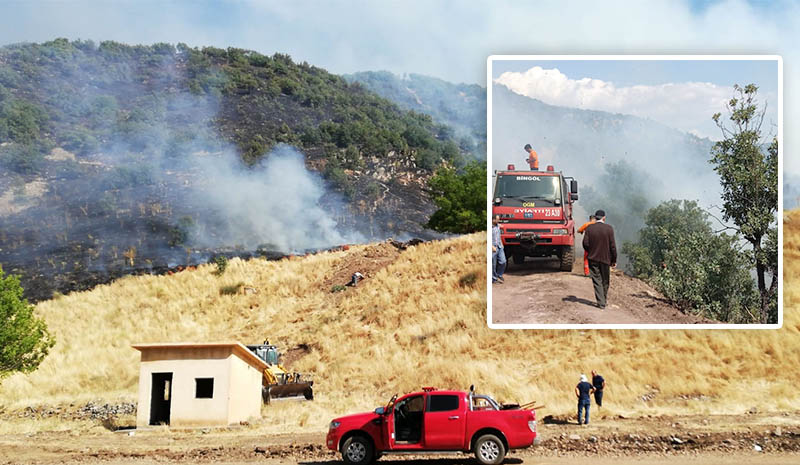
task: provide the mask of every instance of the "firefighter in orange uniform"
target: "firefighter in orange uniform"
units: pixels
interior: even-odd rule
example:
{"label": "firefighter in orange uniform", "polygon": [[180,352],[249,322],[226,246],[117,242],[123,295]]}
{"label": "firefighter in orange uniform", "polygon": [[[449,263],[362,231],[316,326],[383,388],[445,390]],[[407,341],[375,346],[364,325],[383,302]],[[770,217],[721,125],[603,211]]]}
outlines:
{"label": "firefighter in orange uniform", "polygon": [[529,155],[527,159],[528,165],[529,163],[531,171],[538,171],[539,169],[538,156],[536,152],[532,148],[531,144],[525,144],[524,149]]}
{"label": "firefighter in orange uniform", "polygon": [[[584,224],[578,228],[578,232],[582,234],[588,226],[592,225],[596,222],[596,218],[592,215],[589,216],[589,221]],[[584,275],[589,276],[588,252],[584,250]]]}

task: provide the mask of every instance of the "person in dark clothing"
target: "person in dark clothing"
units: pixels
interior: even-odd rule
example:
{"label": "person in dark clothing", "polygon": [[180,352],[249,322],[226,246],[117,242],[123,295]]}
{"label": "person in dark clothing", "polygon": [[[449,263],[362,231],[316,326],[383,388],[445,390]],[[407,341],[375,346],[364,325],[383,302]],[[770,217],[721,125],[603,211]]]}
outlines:
{"label": "person in dark clothing", "polygon": [[606,307],[608,290],[610,283],[610,268],[616,266],[617,254],[613,228],[605,223],[605,213],[602,209],[595,212],[596,223],[590,225],[586,228],[582,244],[584,249],[588,254],[589,268],[598,307],[602,309]]}
{"label": "person in dark clothing", "polygon": [[600,375],[594,370],[592,370],[592,384],[595,390],[594,393],[595,401],[598,407],[602,407],[603,392],[605,385],[604,378]]}
{"label": "person in dark clothing", "polygon": [[[580,380],[575,389],[575,393],[578,400],[578,404],[577,408],[578,412],[578,424],[584,424],[589,425],[589,413],[591,401],[591,394],[595,391],[593,386],[589,383],[585,374],[581,374]],[[582,413],[585,408],[585,418],[582,423]]]}

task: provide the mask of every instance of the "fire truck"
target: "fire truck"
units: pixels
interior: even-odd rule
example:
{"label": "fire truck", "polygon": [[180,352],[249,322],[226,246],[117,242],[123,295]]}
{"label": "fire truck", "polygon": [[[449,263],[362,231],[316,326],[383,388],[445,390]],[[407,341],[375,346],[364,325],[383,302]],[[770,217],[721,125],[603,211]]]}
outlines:
{"label": "fire truck", "polygon": [[578,200],[578,183],[574,178],[564,176],[562,172],[555,171],[552,165],[548,165],[545,171],[516,170],[514,165],[508,165],[507,170],[496,170],[492,215],[498,215],[502,241],[506,256],[512,258],[515,264],[520,265],[525,262],[525,257],[558,257],[561,271],[571,271],[574,259],[575,227],[573,216],[573,203]]}

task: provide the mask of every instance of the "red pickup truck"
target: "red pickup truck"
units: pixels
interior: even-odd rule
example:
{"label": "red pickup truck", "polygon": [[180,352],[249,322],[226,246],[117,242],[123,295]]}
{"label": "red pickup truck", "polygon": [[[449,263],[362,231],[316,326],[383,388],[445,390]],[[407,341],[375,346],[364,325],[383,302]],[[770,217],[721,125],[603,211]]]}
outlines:
{"label": "red pickup truck", "polygon": [[535,411],[521,408],[517,405],[500,405],[489,396],[476,394],[471,387],[469,392],[437,390],[433,388],[423,388],[422,392],[409,393],[399,398],[395,394],[385,407],[379,407],[373,412],[350,415],[334,419],[330,424],[327,436],[327,448],[341,452],[344,462],[349,465],[366,465],[386,454],[412,454],[454,452],[473,453],[480,464],[495,465],[502,462],[507,450],[530,447],[536,438],[536,426]]}

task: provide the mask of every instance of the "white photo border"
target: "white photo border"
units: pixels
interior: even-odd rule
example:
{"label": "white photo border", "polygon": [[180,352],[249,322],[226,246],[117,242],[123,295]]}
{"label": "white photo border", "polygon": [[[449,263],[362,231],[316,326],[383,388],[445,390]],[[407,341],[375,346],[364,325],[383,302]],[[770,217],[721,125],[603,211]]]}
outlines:
{"label": "white photo border", "polygon": [[[780,329],[783,324],[783,220],[783,161],[784,155],[783,132],[783,60],[781,55],[492,55],[487,58],[487,188],[486,196],[487,214],[486,222],[487,230],[486,250],[487,254],[487,326],[492,329],[670,329],[693,330],[719,329],[724,330]],[[492,161],[492,106],[493,62],[498,61],[538,61],[705,61],[777,61],[778,69],[778,208],[778,241],[780,248],[778,259],[778,324],[732,324],[728,323],[714,324],[562,324],[492,323],[492,295],[493,291],[491,279],[491,235]]]}

